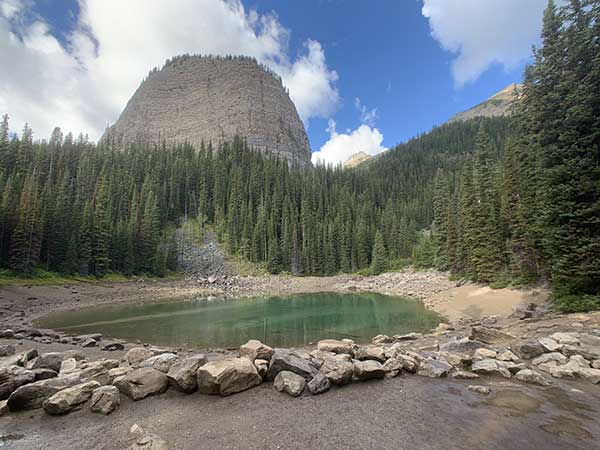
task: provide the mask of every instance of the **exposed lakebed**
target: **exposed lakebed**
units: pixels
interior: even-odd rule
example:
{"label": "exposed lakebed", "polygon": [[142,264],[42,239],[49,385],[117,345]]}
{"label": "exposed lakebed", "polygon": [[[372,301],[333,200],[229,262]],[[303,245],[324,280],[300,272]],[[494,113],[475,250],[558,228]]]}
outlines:
{"label": "exposed lakebed", "polygon": [[75,334],[96,333],[132,341],[139,340],[159,345],[211,348],[225,348],[236,347],[251,339],[258,339],[273,346],[299,346],[327,338],[350,338],[358,342],[367,342],[377,334],[398,334],[428,331],[440,322],[441,316],[425,309],[422,303],[414,299],[370,293],[343,294],[331,293],[312,293],[295,295],[246,298],[202,298],[129,304],[105,305],[52,314],[38,321],[38,325]]}

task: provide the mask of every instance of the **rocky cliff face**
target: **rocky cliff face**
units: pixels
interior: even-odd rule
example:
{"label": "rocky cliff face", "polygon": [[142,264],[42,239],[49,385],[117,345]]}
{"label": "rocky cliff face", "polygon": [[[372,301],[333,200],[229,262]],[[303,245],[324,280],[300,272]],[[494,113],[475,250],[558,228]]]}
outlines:
{"label": "rocky cliff face", "polygon": [[310,165],[310,149],[305,129],[293,104],[279,78],[258,64],[254,59],[245,57],[217,57],[181,56],[168,61],[161,70],[153,70],[131,98],[116,123],[108,129],[101,140],[110,140],[119,146],[137,142],[150,143],[164,140],[168,143],[179,143],[188,142],[195,146],[210,142],[216,147],[221,142],[230,140],[236,135],[247,138],[248,144],[259,150],[273,154],[292,162],[305,166]]}
{"label": "rocky cliff face", "polygon": [[452,122],[462,120],[462,121],[471,119],[477,117],[482,117],[502,116],[510,114],[510,107],[515,97],[515,93],[518,93],[522,86],[514,83],[508,86],[485,101],[473,107],[466,111],[457,114],[451,118],[448,122]]}

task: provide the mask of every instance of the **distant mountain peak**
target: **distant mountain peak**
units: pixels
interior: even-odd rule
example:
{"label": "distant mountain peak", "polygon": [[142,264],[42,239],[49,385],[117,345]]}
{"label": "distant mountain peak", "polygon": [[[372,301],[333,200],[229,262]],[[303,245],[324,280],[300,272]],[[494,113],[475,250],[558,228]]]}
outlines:
{"label": "distant mountain peak", "polygon": [[371,155],[368,154],[362,151],[355,153],[349,157],[345,162],[344,160],[343,167],[347,169],[355,167],[361,164],[370,159],[371,159]]}
{"label": "distant mountain peak", "polygon": [[448,122],[462,121],[472,119],[476,117],[485,117],[502,116],[510,114],[510,107],[515,97],[515,93],[517,93],[522,89],[522,84],[512,83],[483,102],[463,112],[458,113],[448,120]]}

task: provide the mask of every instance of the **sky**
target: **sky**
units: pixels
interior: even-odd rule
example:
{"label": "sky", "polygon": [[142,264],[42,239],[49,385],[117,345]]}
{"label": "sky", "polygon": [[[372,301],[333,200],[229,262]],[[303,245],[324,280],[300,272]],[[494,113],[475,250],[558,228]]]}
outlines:
{"label": "sky", "polygon": [[180,54],[242,54],[252,56],[280,74],[307,130],[314,162],[338,164],[359,151],[374,155],[441,124],[456,113],[474,106],[513,82],[520,82],[525,65],[530,62],[532,45],[538,45],[545,0],[309,0],[295,1],[267,0],[0,0],[0,113],[9,113],[11,129],[18,132],[26,122],[33,128],[35,138],[47,138],[56,125],[66,132],[89,134],[90,140],[98,140],[107,126],[113,123],[139,84],[153,67],[161,66],[167,58]]}

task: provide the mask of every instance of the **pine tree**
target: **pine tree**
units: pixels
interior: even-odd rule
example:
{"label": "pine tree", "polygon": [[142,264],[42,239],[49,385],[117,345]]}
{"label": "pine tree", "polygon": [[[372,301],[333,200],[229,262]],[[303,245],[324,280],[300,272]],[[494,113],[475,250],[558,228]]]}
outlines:
{"label": "pine tree", "polygon": [[40,207],[38,197],[38,188],[32,176],[28,176],[25,181],[19,204],[18,221],[12,238],[10,267],[14,270],[26,273],[32,273],[39,260],[41,247],[42,229],[39,215]]}
{"label": "pine tree", "polygon": [[372,255],[371,262],[371,273],[375,275],[382,273],[386,267],[387,256],[382,233],[378,230],[375,235]]}

